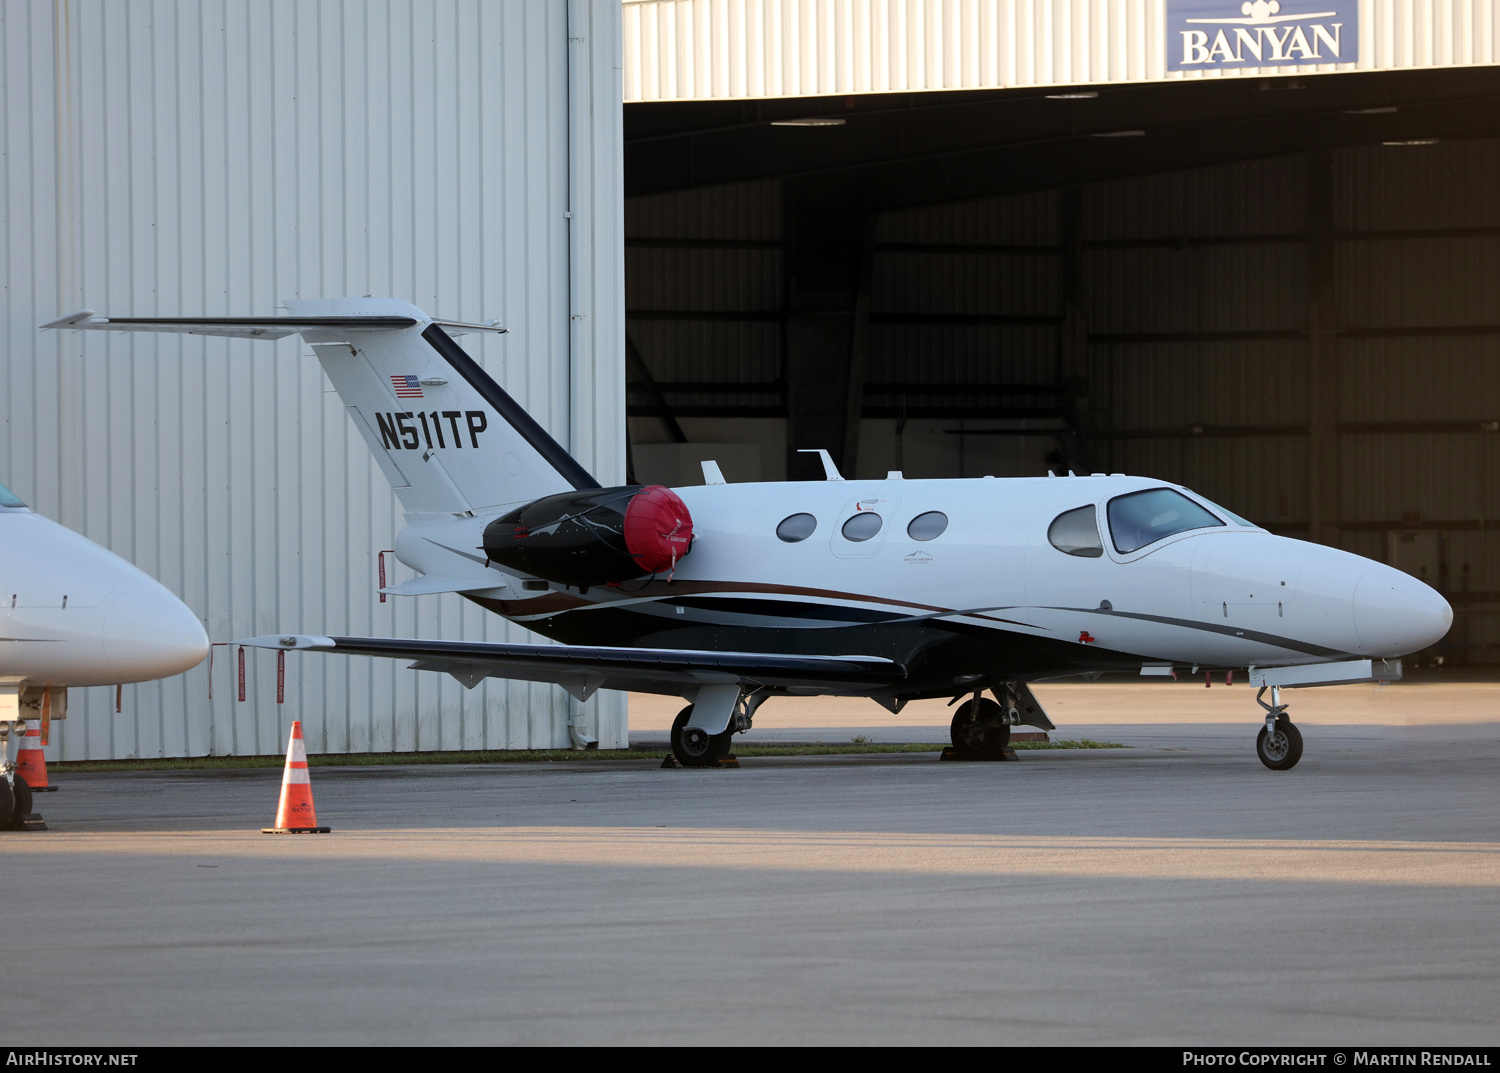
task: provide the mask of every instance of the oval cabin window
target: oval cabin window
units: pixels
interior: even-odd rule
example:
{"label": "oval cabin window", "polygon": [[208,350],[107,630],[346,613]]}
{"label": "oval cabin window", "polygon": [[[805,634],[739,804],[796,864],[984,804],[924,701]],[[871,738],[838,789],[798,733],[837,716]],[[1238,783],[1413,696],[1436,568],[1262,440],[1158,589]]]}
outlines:
{"label": "oval cabin window", "polygon": [[876,513],[867,511],[858,513],[848,519],[842,527],[842,535],[851,542],[860,542],[868,540],[874,537],[879,533],[883,523],[881,516]]}
{"label": "oval cabin window", "polygon": [[806,513],[797,513],[786,518],[777,527],[776,534],[782,542],[794,543],[804,540],[813,534],[817,525],[816,519],[813,515]]}
{"label": "oval cabin window", "polygon": [[930,511],[922,514],[913,519],[908,527],[908,535],[911,539],[919,541],[930,541],[943,534],[948,526],[949,518],[941,511]]}

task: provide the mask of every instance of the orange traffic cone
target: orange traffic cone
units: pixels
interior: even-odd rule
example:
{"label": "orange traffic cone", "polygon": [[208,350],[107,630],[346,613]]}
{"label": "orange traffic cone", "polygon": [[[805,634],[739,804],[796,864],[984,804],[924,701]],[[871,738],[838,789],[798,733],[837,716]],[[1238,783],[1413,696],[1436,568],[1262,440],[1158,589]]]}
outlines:
{"label": "orange traffic cone", "polygon": [[23,778],[33,792],[53,790],[48,783],[45,761],[40,738],[40,720],[27,719],[25,723],[26,729],[25,734],[17,750],[17,774]]}
{"label": "orange traffic cone", "polygon": [[331,828],[317,826],[300,720],[294,721],[292,726],[279,805],[274,827],[262,829],[264,833],[329,833]]}

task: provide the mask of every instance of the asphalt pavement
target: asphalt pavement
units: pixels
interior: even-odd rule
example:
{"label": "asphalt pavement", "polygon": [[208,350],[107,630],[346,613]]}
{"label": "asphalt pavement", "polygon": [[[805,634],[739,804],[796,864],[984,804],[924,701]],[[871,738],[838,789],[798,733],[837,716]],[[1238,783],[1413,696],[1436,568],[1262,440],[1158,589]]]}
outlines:
{"label": "asphalt pavement", "polygon": [[[1292,772],[1266,771],[1253,754],[1254,720],[1070,723],[1061,734],[1113,740],[1129,749],[1023,752],[1015,763],[940,764],[937,753],[746,759],[737,771],[666,770],[642,758],[477,766],[313,769],[318,816],[331,835],[269,836],[281,772],[66,774],[37,802],[51,830],[4,836],[9,948],[18,966],[6,1033],[16,1045],[305,1044],[854,1044],[1493,1045],[1500,999],[1499,715],[1478,687],[1446,708],[1450,722],[1390,717],[1423,705],[1389,704],[1384,722],[1304,722],[1305,758]],[[941,742],[942,719],[819,720],[813,707],[757,733],[828,740],[877,735]]]}

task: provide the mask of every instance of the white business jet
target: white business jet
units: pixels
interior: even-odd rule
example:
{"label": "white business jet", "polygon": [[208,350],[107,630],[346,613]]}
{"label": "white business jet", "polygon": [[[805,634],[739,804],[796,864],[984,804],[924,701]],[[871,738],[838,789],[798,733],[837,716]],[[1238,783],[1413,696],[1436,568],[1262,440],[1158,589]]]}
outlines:
{"label": "white business jet", "polygon": [[13,829],[31,809],[31,792],[8,756],[10,738],[19,746],[24,728],[24,707],[45,689],[55,712],[65,710],[65,688],[138,682],[180,674],[201,662],[209,645],[201,622],[171,592],[130,563],[68,529],[37,514],[4,486],[0,486],[0,669],[0,806],[0,829]]}
{"label": "white business jet", "polygon": [[1027,479],[844,480],[823,451],[825,482],[727,484],[709,462],[704,487],[602,487],[467,355],[453,336],[497,327],[435,321],[413,305],[391,299],[287,300],[287,317],[221,319],[104,318],[84,310],[45,328],[156,331],[274,339],[299,333],[313,349],[406,511],[408,525],[396,539],[397,558],[423,576],[387,590],[404,596],[452,591],[562,644],[544,645],[296,635],[255,638],[250,645],[412,659],[414,669],[448,672],[469,688],[488,676],[557,683],[582,700],[601,687],[680,695],[689,702],[672,727],[672,750],[684,766],[716,765],[765,699],[781,694],[866,696],[895,711],[914,698],[966,698],[951,721],[953,744],[973,755],[1000,755],[1015,725],[1053,727],[1027,684],[1045,679],[1116,672],[1155,674],[1249,668],[1264,715],[1256,751],[1270,769],[1290,769],[1302,755],[1302,739],[1279,696],[1282,687],[1398,678],[1400,656],[1437,642],[1451,625],[1451,608],[1437,592],[1401,571],[1336,549],[1276,536],[1184,488],[1124,475]]}

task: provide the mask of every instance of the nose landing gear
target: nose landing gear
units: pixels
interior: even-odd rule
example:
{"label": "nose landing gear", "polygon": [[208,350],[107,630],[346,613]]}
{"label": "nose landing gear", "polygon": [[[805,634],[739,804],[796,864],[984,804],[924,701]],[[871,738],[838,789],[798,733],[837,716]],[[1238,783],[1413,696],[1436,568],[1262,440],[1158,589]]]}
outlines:
{"label": "nose landing gear", "polygon": [[10,759],[10,738],[14,735],[18,750],[25,731],[23,721],[17,720],[12,723],[0,724],[0,830],[23,830],[26,823],[26,817],[32,813],[33,805],[32,790],[17,770],[17,764]]}
{"label": "nose landing gear", "polygon": [[1262,686],[1257,694],[1256,701],[1266,712],[1265,724],[1258,733],[1256,744],[1257,755],[1265,766],[1273,770],[1287,770],[1295,766],[1301,758],[1303,751],[1303,741],[1299,730],[1285,714],[1287,705],[1280,703],[1280,686],[1272,686],[1272,701],[1268,704],[1261,699],[1266,687]]}

